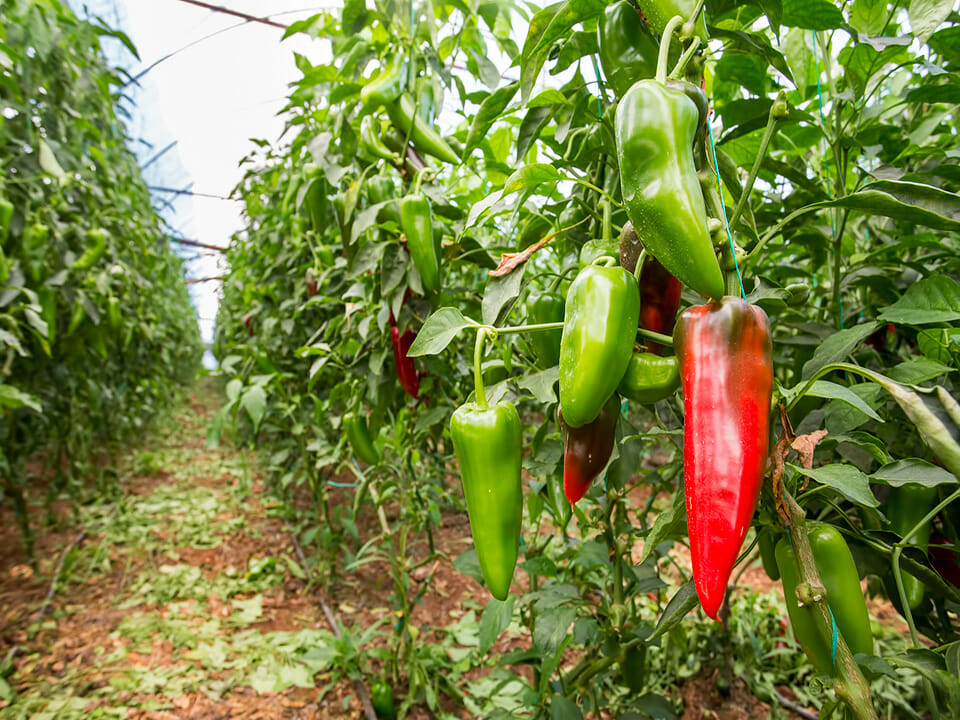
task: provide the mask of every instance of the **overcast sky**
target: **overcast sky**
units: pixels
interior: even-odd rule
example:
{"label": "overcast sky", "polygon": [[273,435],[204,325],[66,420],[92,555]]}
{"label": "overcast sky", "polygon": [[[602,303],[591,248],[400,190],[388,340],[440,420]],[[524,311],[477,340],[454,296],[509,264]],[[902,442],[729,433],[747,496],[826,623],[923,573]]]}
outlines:
{"label": "overcast sky", "polygon": [[[149,70],[144,79],[147,92],[155,97],[150,106],[177,144],[176,149],[194,192],[227,196],[243,175],[237,162],[252,149],[251,137],[277,141],[284,123],[276,114],[285,104],[289,83],[301,76],[294,64],[294,51],[305,55],[317,63],[329,59],[328,42],[297,35],[281,42],[283,30],[194,6],[180,0],[120,0],[126,5],[127,31],[139,51],[141,66],[132,68],[134,75],[169,54],[176,53]],[[195,196],[186,206],[189,217],[177,218],[182,235],[208,244],[226,246],[232,233],[242,228],[241,203]],[[322,8],[307,0],[212,0],[212,4],[261,17],[268,8],[272,20],[285,24],[310,16]],[[206,340],[210,340],[219,283],[212,282],[192,287]],[[211,264],[191,263],[191,275],[213,276],[223,272]]]}

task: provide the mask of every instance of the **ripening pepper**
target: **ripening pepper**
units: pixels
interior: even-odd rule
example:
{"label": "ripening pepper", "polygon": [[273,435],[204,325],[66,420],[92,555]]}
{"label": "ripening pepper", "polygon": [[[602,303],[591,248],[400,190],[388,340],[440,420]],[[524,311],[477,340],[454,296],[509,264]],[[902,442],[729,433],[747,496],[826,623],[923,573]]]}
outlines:
{"label": "ripening pepper", "polygon": [[[528,300],[527,312],[530,323],[539,324],[563,322],[565,299],[557,293],[542,293]],[[549,368],[558,364],[560,355],[560,347],[562,336],[562,329],[530,333],[529,342],[542,368]]]}
{"label": "ripening pepper", "polygon": [[[937,498],[937,488],[911,483],[900,487],[891,488],[886,513],[890,522],[890,529],[902,537],[916,526],[933,508]],[[912,609],[919,607],[924,597],[924,585],[915,577],[903,571],[902,578],[908,605]],[[926,551],[930,538],[931,524],[928,523],[921,527],[912,538],[910,543]]]}
{"label": "ripening pepper", "polygon": [[615,443],[616,428],[620,410],[619,399],[615,392],[604,406],[595,420],[579,427],[574,428],[565,424],[561,410],[558,417],[563,433],[565,450],[564,455],[563,483],[565,496],[572,506],[582,498],[589,488],[591,483],[603,469],[609,460]]}
{"label": "ripening pepper", "polygon": [[567,292],[559,365],[560,406],[565,422],[575,428],[594,421],[623,378],[632,356],[640,304],[635,277],[622,268],[593,264],[581,270]]}
{"label": "ripening pepper", "polygon": [[376,448],[369,434],[366,418],[351,411],[344,414],[343,419],[343,426],[349,443],[354,455],[368,465],[377,465],[380,460],[380,453]]}
{"label": "ripening pepper", "polygon": [[407,354],[417,334],[412,328],[408,328],[401,334],[397,325],[391,325],[391,340],[396,367],[398,380],[403,388],[412,398],[417,399],[419,395],[419,376],[416,369],[414,359]]}
{"label": "ripening pepper", "polygon": [[640,79],[651,78],[656,74],[659,44],[640,15],[632,5],[625,0],[608,5],[598,24],[599,55],[607,84],[620,99],[635,81]]}
{"label": "ripening pepper", "polygon": [[684,481],[693,574],[698,595],[706,614],[716,620],[730,576],[750,524],[759,497],[768,449],[768,423],[773,375],[771,334],[765,311],[736,297],[724,297],[722,301],[687,308],[679,317],[674,334],[674,345],[679,362],[684,399]]}
{"label": "ripening pepper", "polygon": [[627,398],[641,404],[653,404],[669,397],[680,387],[680,373],[676,356],[662,357],[648,352],[640,353],[634,352],[631,358],[626,371],[618,387],[618,392]]}
{"label": "ripening pepper", "polygon": [[[667,335],[671,334],[681,299],[682,285],[657,259],[650,255],[646,255],[639,279],[639,285],[641,300],[639,323],[640,328]],[[643,244],[629,220],[622,228],[619,246],[620,265],[630,272],[635,273],[636,265],[643,250]],[[645,338],[644,342],[649,352],[659,355],[664,351],[659,343]]]}
{"label": "ripening pepper", "polygon": [[442,161],[456,165],[460,165],[460,159],[439,133],[416,113],[414,103],[408,96],[404,94],[394,101],[386,104],[387,114],[391,121],[404,135],[409,137],[411,142],[418,151],[432,156]]}
{"label": "ripening pepper", "polygon": [[422,194],[404,196],[400,206],[400,226],[406,238],[411,257],[422,281],[424,290],[431,293],[437,292],[440,287],[440,277],[439,252],[435,242],[430,204],[428,199]]}
{"label": "ripening pepper", "polygon": [[455,453],[459,467],[472,535],[483,577],[492,595],[502,601],[508,595],[519,550],[523,502],[521,478],[522,433],[519,416],[514,405],[506,400],[489,407],[484,400],[480,405],[476,402],[467,403],[456,410],[451,418],[450,429]]}
{"label": "ripening pepper", "polygon": [[717,301],[724,295],[724,281],[707,227],[707,216],[693,155],[693,147],[700,117],[698,107],[682,90],[666,86],[655,80],[641,80],[633,85],[618,105],[615,118],[617,151],[619,158],[623,197],[628,216],[649,253],[662,263],[671,274],[700,294]]}
{"label": "ripening pepper", "polygon": [[373,78],[361,90],[360,97],[363,105],[371,110],[375,110],[381,106],[388,105],[399,98],[407,81],[407,67],[404,53],[395,56],[386,62],[380,73]]}
{"label": "ripening pepper", "polygon": [[[826,598],[838,630],[852,653],[873,654],[873,636],[856,566],[848,546],[841,533],[831,526],[808,521],[806,525],[815,562],[826,593]],[[776,545],[776,559],[782,580],[788,615],[799,643],[818,670],[826,674],[834,674],[833,651],[825,638],[832,636],[832,628],[825,628],[827,635],[822,635],[817,625],[819,619],[812,608],[799,608],[796,590],[799,580],[796,554],[786,535]]]}

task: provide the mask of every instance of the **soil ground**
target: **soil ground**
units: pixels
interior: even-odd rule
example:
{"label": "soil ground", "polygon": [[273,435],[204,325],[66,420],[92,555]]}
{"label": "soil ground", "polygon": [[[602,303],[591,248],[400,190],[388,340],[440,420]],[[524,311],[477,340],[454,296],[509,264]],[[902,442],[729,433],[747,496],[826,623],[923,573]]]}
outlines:
{"label": "soil ground", "polygon": [[[112,500],[79,506],[56,503],[49,514],[38,505],[33,514],[37,535],[34,565],[23,556],[19,534],[9,509],[0,507],[0,660],[10,660],[0,682],[0,718],[140,718],[210,720],[221,718],[363,718],[357,685],[335,672],[337,659],[367,627],[394,622],[391,609],[384,606],[390,585],[387,563],[372,562],[340,575],[327,589],[306,580],[292,530],[282,515],[283,507],[267,496],[252,455],[224,446],[211,450],[206,447],[206,429],[221,402],[210,380],[199,384],[175,419],[129,455]],[[414,574],[414,583],[435,572],[430,588],[410,619],[412,626],[442,627],[474,620],[488,597],[480,585],[443,560]],[[712,673],[689,679],[675,693],[685,701],[684,720],[766,718],[770,710],[736,677],[726,698],[717,689],[717,677]],[[437,547],[454,559],[471,543],[465,514],[447,514],[436,532]],[[744,586],[763,591],[775,586],[758,567],[750,567],[743,576]],[[529,640],[505,632],[493,652],[529,647]],[[376,650],[387,642],[379,635],[366,646],[366,668],[380,668]],[[335,641],[323,604],[349,633],[343,644]],[[490,671],[490,667],[466,669],[463,678],[478,679]],[[370,512],[358,532],[368,537],[376,520]],[[408,718],[434,717],[424,706],[414,706]],[[459,717],[472,717],[466,708],[440,702]]]}

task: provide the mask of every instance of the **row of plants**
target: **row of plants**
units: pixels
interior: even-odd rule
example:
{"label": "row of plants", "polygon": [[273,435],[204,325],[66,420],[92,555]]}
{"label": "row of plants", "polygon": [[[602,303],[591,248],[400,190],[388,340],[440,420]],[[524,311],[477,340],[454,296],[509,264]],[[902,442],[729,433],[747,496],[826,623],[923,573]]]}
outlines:
{"label": "row of plants", "polygon": [[[127,138],[118,104],[127,76],[106,64],[99,42],[106,35],[120,40],[135,54],[128,37],[95,21],[80,20],[65,2],[18,0],[0,6],[0,102],[3,111],[0,120],[0,348],[3,360],[0,394],[0,472],[4,502],[13,507],[29,553],[33,546],[28,505],[37,498],[48,503],[65,493],[76,499],[82,495],[83,479],[95,474],[103,481],[96,492],[109,492],[115,476],[109,472],[117,445],[142,434],[145,422],[169,405],[174,390],[195,377],[202,351],[196,319],[186,291],[181,264],[163,233]],[[28,461],[43,452],[45,469]]]}
{"label": "row of plants", "polygon": [[[421,702],[440,713],[439,695],[460,700],[482,717],[579,717],[604,710],[620,717],[656,717],[673,703],[671,682],[643,669],[648,659],[686,647],[692,610],[713,618],[694,664],[717,672],[726,688],[736,673],[761,697],[775,699],[770,667],[795,686],[816,675],[821,717],[957,713],[957,491],[960,421],[951,378],[958,366],[958,202],[953,118],[958,66],[956,14],[949,3],[804,2],[566,2],[531,12],[519,4],[381,2],[319,14],[288,29],[332,41],[333,61],[316,65],[297,55],[302,77],[289,94],[286,143],[256,149],[239,192],[249,225],[233,242],[218,323],[216,352],[228,377],[226,405],[211,429],[262,447],[275,488],[292,498],[308,487],[315,505],[290,513],[325,583],[374,559],[389,563],[396,623],[381,672],[405,691],[400,713]],[[433,536],[443,512],[468,509],[476,548],[455,559],[456,568],[484,581],[491,593],[480,620],[484,652],[514,620],[529,634],[526,647],[483,662],[502,667],[483,702],[436,669],[429,633],[404,622],[429,587],[438,549]],[[738,567],[761,555],[772,579],[782,581],[796,644],[782,655],[752,654],[748,672],[732,632]],[[864,576],[908,621],[910,649],[876,643],[860,587]],[[496,689],[517,683],[525,692],[497,704]],[[378,529],[371,539],[356,530],[370,512]]]}

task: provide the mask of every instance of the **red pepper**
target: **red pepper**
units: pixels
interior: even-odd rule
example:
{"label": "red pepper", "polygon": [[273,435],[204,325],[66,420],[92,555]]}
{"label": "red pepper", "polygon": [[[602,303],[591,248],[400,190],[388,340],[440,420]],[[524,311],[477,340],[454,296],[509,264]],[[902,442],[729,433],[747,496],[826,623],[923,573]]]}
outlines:
{"label": "red pepper", "polygon": [[602,471],[609,459],[614,446],[617,422],[620,410],[620,400],[615,392],[605,405],[596,419],[591,422],[576,428],[571,428],[564,421],[561,413],[559,419],[563,432],[565,445],[563,478],[565,495],[572,506],[586,493],[595,477]]}
{"label": "red pepper", "polygon": [[398,379],[401,385],[410,396],[417,400],[419,393],[419,378],[413,358],[409,357],[407,353],[417,334],[412,328],[408,328],[401,334],[397,325],[391,325],[391,338]]}
{"label": "red pepper", "polygon": [[698,595],[707,615],[717,620],[726,587],[751,521],[760,492],[768,448],[768,424],[773,375],[771,338],[768,318],[763,310],[737,297],[728,298],[689,308],[680,315],[674,335],[675,348],[680,366],[685,416],[684,447],[684,481],[693,574]]}
{"label": "red pepper", "polygon": [[[642,267],[639,282],[641,302],[638,326],[643,329],[668,335],[672,332],[681,297],[682,283],[675,277],[657,260],[651,256],[647,256]],[[644,342],[649,352],[661,355],[663,350],[660,344],[646,339]]]}

